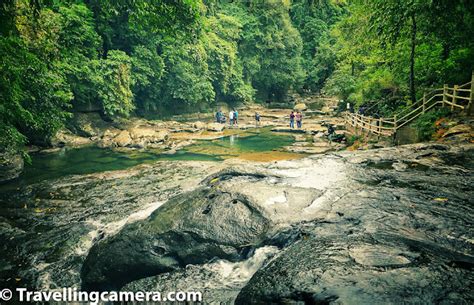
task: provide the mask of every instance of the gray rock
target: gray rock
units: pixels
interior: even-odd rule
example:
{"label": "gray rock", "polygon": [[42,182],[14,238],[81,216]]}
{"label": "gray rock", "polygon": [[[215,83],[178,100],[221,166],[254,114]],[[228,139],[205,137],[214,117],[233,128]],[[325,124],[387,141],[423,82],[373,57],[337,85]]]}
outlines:
{"label": "gray rock", "polygon": [[454,135],[463,134],[468,134],[472,133],[472,129],[470,125],[465,124],[461,124],[450,128],[441,136],[444,137],[449,137]]}
{"label": "gray rock", "polygon": [[[333,172],[332,176],[342,175],[341,180],[324,186],[325,195],[318,198],[303,211],[315,210],[312,220],[303,226],[295,226],[294,230],[301,230],[302,236],[297,242],[291,243],[273,260],[254,274],[252,278],[237,297],[235,304],[376,304],[398,303],[401,297],[407,303],[472,303],[474,252],[470,241],[474,233],[472,229],[472,177],[474,145],[455,148],[437,144],[419,144],[414,145],[353,153],[345,152],[337,154],[340,159],[331,159],[327,156],[311,158],[317,163],[297,161],[288,168],[297,168],[308,181],[314,175],[315,183],[300,181],[296,184],[312,187],[327,180],[320,168],[326,163],[328,172]],[[295,185],[295,176],[287,182]]]}
{"label": "gray rock", "polygon": [[98,112],[91,112],[89,113],[75,113],[73,118],[68,124],[68,128],[76,134],[85,137],[89,137],[98,136],[102,134],[102,130],[106,129],[110,124],[103,120]]}
{"label": "gray rock", "polygon": [[[474,254],[472,243],[474,233],[472,224],[474,145],[419,144],[367,151],[342,152],[311,156],[304,159],[266,163],[161,161],[124,170],[74,176],[41,182],[0,194],[2,208],[0,232],[3,242],[2,266],[22,278],[22,283],[39,289],[43,287],[66,287],[83,284],[85,289],[98,290],[118,289],[128,282],[134,290],[204,290],[210,298],[203,301],[232,303],[237,295],[237,304],[268,303],[291,304],[336,303],[365,304],[409,303],[470,304],[473,300],[472,293]],[[254,249],[277,247],[274,255],[254,266]],[[231,275],[240,270],[237,285]]]}
{"label": "gray rock", "polygon": [[281,132],[298,133],[305,133],[307,132],[303,129],[301,129],[286,127],[275,127],[271,129],[271,131],[276,132]]}
{"label": "gray rock", "polygon": [[184,267],[188,264],[201,264],[216,258],[224,258],[228,260],[237,260],[241,258],[239,251],[248,246],[259,244],[264,237],[268,226],[268,221],[262,214],[258,207],[243,194],[224,192],[218,184],[212,184],[173,199],[154,212],[146,221],[134,223],[127,226],[118,234],[95,245],[91,250],[82,268],[82,280],[83,288],[89,290],[99,290],[118,289],[128,282],[148,276],[179,269]]}
{"label": "gray rock", "polygon": [[131,142],[133,141],[131,137],[129,132],[127,130],[123,130],[113,139],[114,143],[119,147],[124,147],[128,146],[133,143]]}
{"label": "gray rock", "polygon": [[217,132],[221,132],[225,127],[225,124],[215,123],[208,123],[206,129],[209,131]]}
{"label": "gray rock", "polygon": [[24,166],[24,162],[22,157],[18,154],[12,153],[0,153],[0,183],[15,179],[20,175],[23,170]]}
{"label": "gray rock", "polygon": [[81,146],[89,145],[93,142],[92,141],[91,139],[86,137],[78,136],[72,133],[68,130],[67,129],[63,129],[59,131],[58,131],[55,136],[51,139],[51,145],[56,147],[59,146],[64,146],[64,145],[76,147]]}

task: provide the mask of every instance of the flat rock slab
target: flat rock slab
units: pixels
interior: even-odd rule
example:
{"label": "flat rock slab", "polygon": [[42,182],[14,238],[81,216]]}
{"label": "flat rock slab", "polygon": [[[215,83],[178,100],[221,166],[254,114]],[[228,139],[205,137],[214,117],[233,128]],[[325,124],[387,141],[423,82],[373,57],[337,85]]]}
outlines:
{"label": "flat rock slab", "polygon": [[329,151],[334,150],[334,148],[324,145],[326,146],[288,146],[284,147],[285,150],[289,152],[297,153],[316,154],[321,154]]}
{"label": "flat rock slab", "polygon": [[270,130],[274,132],[279,132],[296,133],[305,133],[307,132],[303,129],[298,129],[294,128],[294,129],[287,127],[275,127]]}
{"label": "flat rock slab", "polygon": [[474,238],[473,223],[473,194],[474,144],[457,147],[435,144],[418,144],[413,145],[358,152],[343,152],[331,155],[315,155],[303,160],[282,162],[272,166],[287,184],[296,187],[319,188],[324,192],[299,213],[308,217],[304,226],[292,226],[290,232],[299,232],[301,238],[283,249],[279,254],[255,273],[236,299],[235,304],[381,304],[398,303],[401,298],[408,303],[432,303],[451,304],[472,303],[474,252],[471,242]]}
{"label": "flat rock slab", "polygon": [[443,135],[443,137],[448,137],[459,134],[465,133],[469,134],[473,131],[470,125],[465,124],[462,124],[452,127],[446,131]]}
{"label": "flat rock slab", "polygon": [[419,254],[410,252],[405,249],[386,246],[376,245],[358,245],[358,246],[351,248],[349,252],[350,256],[354,259],[356,263],[363,265],[370,266],[376,266],[383,267],[407,265],[412,261],[407,257],[414,258],[419,257]]}

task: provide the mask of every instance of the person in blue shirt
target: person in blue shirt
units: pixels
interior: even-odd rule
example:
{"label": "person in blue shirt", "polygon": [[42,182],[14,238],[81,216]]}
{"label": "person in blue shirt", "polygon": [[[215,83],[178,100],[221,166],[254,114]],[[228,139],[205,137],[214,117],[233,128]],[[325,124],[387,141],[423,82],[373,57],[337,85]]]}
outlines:
{"label": "person in blue shirt", "polygon": [[234,124],[237,125],[238,125],[238,111],[234,109]]}

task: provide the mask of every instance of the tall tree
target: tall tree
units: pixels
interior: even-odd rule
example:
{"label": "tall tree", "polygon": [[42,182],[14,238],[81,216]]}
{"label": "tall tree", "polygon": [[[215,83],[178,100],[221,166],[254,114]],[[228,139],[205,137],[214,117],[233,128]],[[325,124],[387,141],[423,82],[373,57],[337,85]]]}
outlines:
{"label": "tall tree", "polygon": [[417,38],[417,17],[422,14],[426,8],[426,1],[420,0],[399,1],[397,0],[375,0],[373,1],[369,1],[372,12],[371,17],[376,32],[381,35],[383,43],[394,43],[403,35],[406,28],[408,27],[411,39],[410,40],[410,59],[409,63],[410,67],[409,80],[410,98],[414,103],[416,100],[415,75],[415,62]]}

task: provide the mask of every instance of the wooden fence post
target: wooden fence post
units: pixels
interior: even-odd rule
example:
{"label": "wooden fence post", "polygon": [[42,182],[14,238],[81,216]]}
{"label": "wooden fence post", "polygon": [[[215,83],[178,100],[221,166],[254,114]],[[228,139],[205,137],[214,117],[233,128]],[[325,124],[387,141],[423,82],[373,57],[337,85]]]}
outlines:
{"label": "wooden fence post", "polygon": [[397,116],[395,113],[394,118],[394,130],[396,133],[397,127]]}
{"label": "wooden fence post", "polygon": [[354,113],[353,116],[354,130],[354,132],[357,136],[357,113]]}
{"label": "wooden fence post", "polygon": [[448,85],[446,84],[444,84],[443,91],[443,97],[442,104],[443,108],[445,105],[446,100],[447,102],[447,97]]}
{"label": "wooden fence post", "polygon": [[472,73],[471,79],[470,96],[467,108],[467,114],[469,115],[473,113],[474,103],[474,70]]}
{"label": "wooden fence post", "polygon": [[426,93],[423,94],[423,98],[422,113],[424,114],[426,110],[426,99],[427,101],[426,97]]}
{"label": "wooden fence post", "polygon": [[456,104],[456,96],[458,89],[459,86],[458,85],[454,85],[453,94],[453,98],[452,100],[451,111],[455,110],[454,109],[454,104]]}

